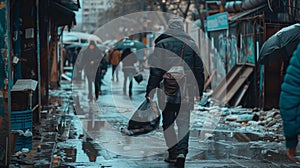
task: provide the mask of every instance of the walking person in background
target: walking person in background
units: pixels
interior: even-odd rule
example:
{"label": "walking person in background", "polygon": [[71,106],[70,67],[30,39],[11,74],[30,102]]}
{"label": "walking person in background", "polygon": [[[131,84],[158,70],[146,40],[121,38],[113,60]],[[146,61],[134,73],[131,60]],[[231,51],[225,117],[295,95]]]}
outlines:
{"label": "walking person in background", "polygon": [[98,100],[99,96],[101,93],[101,85],[103,84],[102,80],[103,80],[105,73],[106,75],[107,68],[107,64],[108,64],[106,60],[107,59],[102,59],[98,68],[97,71],[95,79],[95,96],[96,100]]}
{"label": "walking person in background", "polygon": [[119,79],[118,76],[118,66],[120,62],[121,58],[121,52],[118,50],[116,50],[112,48],[110,48],[110,49],[107,56],[109,57],[107,58],[108,62],[112,65],[112,81],[114,81],[116,75],[116,79],[117,83]]}
{"label": "walking person in background", "polygon": [[[188,152],[189,131],[190,121],[190,111],[193,110],[194,104],[194,98],[200,100],[203,91],[204,83],[203,63],[198,53],[198,48],[193,39],[188,34],[184,32],[184,24],[181,18],[174,18],[169,20],[167,30],[155,40],[155,47],[154,52],[149,61],[150,65],[150,75],[145,95],[147,99],[153,99],[156,88],[159,88],[164,75],[172,66],[176,66],[181,62],[185,63],[184,71],[186,75],[185,90],[185,94],[181,89],[176,91],[176,95],[172,96],[166,95],[166,106],[162,113],[162,118],[165,141],[168,148],[168,156],[165,160],[166,162],[173,163],[178,167],[184,167],[186,156]],[[178,132],[177,134],[174,127],[175,125],[175,121],[178,128]]]}
{"label": "walking person in background", "polygon": [[83,79],[81,77],[82,75],[80,69],[80,62],[76,60],[78,59],[76,58],[81,57],[78,55],[82,54],[81,51],[82,47],[77,47],[76,50],[76,54],[75,52],[73,59],[72,58],[73,63],[72,61],[73,67],[73,78],[74,82],[77,82]]}
{"label": "walking person in background", "polygon": [[291,161],[296,162],[300,162],[295,157],[297,150],[298,141],[298,136],[300,133],[300,66],[299,68],[300,62],[300,44],[294,52],[290,60],[290,62],[285,75],[284,80],[281,86],[280,102],[279,103],[280,108],[280,112],[283,123],[283,128],[286,144],[286,152],[287,156]]}
{"label": "walking person in background", "polygon": [[[88,97],[89,101],[93,101],[93,88],[92,86],[97,76],[97,74],[96,76],[99,67],[100,61],[101,61],[103,57],[101,53],[101,51],[96,45],[94,41],[91,41],[87,49],[84,50],[82,54],[82,58],[80,62],[80,71],[83,69],[88,81]],[[98,87],[97,89],[95,84],[95,91],[97,91],[99,92]],[[100,93],[96,93],[94,94],[97,95]],[[97,96],[95,97],[98,98]]]}
{"label": "walking person in background", "polygon": [[137,61],[136,55],[133,52],[132,53],[130,48],[125,48],[127,49],[124,49],[121,56],[121,60],[123,63],[124,80],[123,85],[123,93],[126,94],[127,80],[128,78],[129,82],[129,86],[128,88],[129,92],[129,96],[132,96],[132,83],[133,77],[136,72],[135,66],[134,65]]}
{"label": "walking person in background", "polygon": [[72,62],[73,68],[75,64],[78,56],[82,48],[83,47],[78,47],[77,46],[76,51],[72,59]]}
{"label": "walking person in background", "polygon": [[71,66],[72,64],[72,53],[71,49],[67,49],[68,50],[65,49],[63,50],[66,50],[66,53],[64,59],[64,65],[63,63],[64,67]]}
{"label": "walking person in background", "polygon": [[138,64],[138,68],[139,72],[143,72],[145,67],[145,57],[147,56],[148,50],[149,49],[144,49],[142,50],[143,49],[136,51],[137,60]]}

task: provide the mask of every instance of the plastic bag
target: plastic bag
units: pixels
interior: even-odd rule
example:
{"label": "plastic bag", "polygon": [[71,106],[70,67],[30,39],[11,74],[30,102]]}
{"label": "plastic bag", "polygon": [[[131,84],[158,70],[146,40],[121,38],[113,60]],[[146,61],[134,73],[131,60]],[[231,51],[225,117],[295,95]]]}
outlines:
{"label": "plastic bag", "polygon": [[128,135],[133,135],[147,133],[152,131],[159,127],[160,119],[161,118],[159,110],[157,105],[154,101],[146,99],[139,107],[133,115],[129,121],[128,124],[127,128],[129,131],[123,129],[123,132]]}
{"label": "plastic bag", "polygon": [[135,81],[138,83],[142,82],[143,80],[143,75],[140,73],[136,73],[134,76]]}

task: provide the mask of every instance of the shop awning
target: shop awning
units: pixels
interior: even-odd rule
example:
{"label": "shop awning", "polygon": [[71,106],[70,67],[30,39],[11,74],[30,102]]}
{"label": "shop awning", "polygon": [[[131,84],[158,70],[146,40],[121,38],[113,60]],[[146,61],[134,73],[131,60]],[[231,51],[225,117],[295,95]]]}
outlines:
{"label": "shop awning", "polygon": [[80,7],[80,3],[79,0],[51,0],[66,7],[71,10],[76,11],[78,11]]}
{"label": "shop awning", "polygon": [[52,20],[53,21],[54,21],[57,26],[64,26],[66,25],[71,26],[76,24],[75,13],[70,9],[56,2],[51,2],[50,5],[50,10],[49,14]]}
{"label": "shop awning", "polygon": [[232,15],[228,18],[229,22],[232,22],[237,20],[241,18],[243,18],[260,10],[261,9],[262,9],[267,5],[262,5],[254,9],[249,10],[242,12]]}

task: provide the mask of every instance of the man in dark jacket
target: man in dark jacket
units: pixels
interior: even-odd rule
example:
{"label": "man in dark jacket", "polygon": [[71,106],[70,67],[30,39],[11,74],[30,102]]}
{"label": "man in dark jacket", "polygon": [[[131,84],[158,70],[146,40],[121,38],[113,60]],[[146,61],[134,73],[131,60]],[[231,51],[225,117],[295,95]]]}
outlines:
{"label": "man in dark jacket", "polygon": [[[202,95],[204,82],[203,64],[198,52],[198,48],[193,39],[188,34],[184,32],[184,24],[181,18],[174,18],[169,20],[168,24],[169,28],[155,40],[155,46],[154,53],[149,62],[150,66],[150,75],[145,96],[149,99],[152,99],[155,91],[159,87],[164,75],[172,66],[181,65],[184,67],[184,71],[186,75],[186,79],[185,86],[181,87],[179,97],[166,96],[166,106],[162,113],[163,121],[163,127],[165,140],[168,147],[169,156],[164,160],[167,162],[173,162],[179,167],[184,167],[185,158],[188,152],[189,131],[190,121],[190,112],[194,106],[194,98],[200,99]],[[174,127],[175,120],[178,128],[178,133],[176,134]],[[181,93],[183,88],[187,94]],[[189,95],[184,97],[183,95]]]}
{"label": "man in dark jacket", "polygon": [[[95,80],[97,71],[101,60],[103,59],[103,57],[101,53],[101,50],[96,46],[95,42],[91,41],[87,49],[84,50],[82,56],[80,63],[80,71],[83,69],[88,81],[88,97],[89,101],[92,101],[93,99],[93,95],[92,91],[93,91],[92,85]],[[99,92],[98,85],[95,85],[95,89],[96,93],[95,94],[97,100]]]}
{"label": "man in dark jacket", "polygon": [[298,136],[300,133],[300,46],[299,44],[290,60],[290,63],[287,69],[286,73],[284,77],[284,82],[282,83],[281,90],[280,100],[279,104],[280,108],[280,113],[282,118],[283,124],[283,128],[284,134],[286,141],[287,154],[288,158],[294,162],[299,162],[295,157],[297,151],[296,148],[298,144]]}

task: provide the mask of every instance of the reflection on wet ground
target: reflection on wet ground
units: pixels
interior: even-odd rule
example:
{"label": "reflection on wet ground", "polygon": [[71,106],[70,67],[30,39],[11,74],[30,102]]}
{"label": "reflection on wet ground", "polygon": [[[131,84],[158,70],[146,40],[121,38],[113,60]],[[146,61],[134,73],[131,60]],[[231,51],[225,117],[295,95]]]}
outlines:
{"label": "reflection on wet ground", "polygon": [[[167,168],[175,166],[163,162],[166,148],[161,127],[155,131],[145,135],[133,137],[129,137],[121,134],[120,128],[126,126],[127,122],[134,110],[144,99],[144,92],[142,91],[145,86],[145,81],[139,85],[135,84],[133,92],[135,96],[130,99],[122,93],[122,82],[116,83],[112,86],[109,77],[105,79],[106,86],[102,86],[102,94],[97,102],[87,102],[87,93],[83,84],[79,83],[73,86],[73,90],[70,90],[70,83],[62,83],[62,90],[50,91],[51,98],[50,100],[54,108],[42,121],[37,130],[39,134],[34,135],[33,150],[26,154],[26,158],[14,157],[12,167],[20,165],[25,168],[38,167],[72,167],[76,168],[99,167],[128,168],[153,167]],[[186,162],[186,168],[218,167],[300,167],[296,164],[292,164],[286,157],[284,143],[279,134],[272,134],[268,132],[254,129],[245,128],[242,123],[234,124],[230,125],[228,121],[221,117],[216,117],[206,118],[211,114],[209,110],[205,111],[201,110],[197,107],[192,116],[191,134],[189,152]],[[37,152],[36,148],[39,144],[41,147],[41,152]]]}
{"label": "reflection on wet ground", "polygon": [[[287,165],[292,166],[284,154],[284,146],[282,141],[276,140],[276,136],[268,135],[262,135],[253,131],[238,131],[229,127],[217,127],[214,131],[203,129],[196,120],[192,126],[190,145],[190,152],[187,159],[187,167],[274,167]],[[98,104],[98,109],[94,104],[88,103],[84,104],[82,100],[82,109],[90,109],[84,112],[79,117],[85,129],[93,139],[96,144],[100,143],[100,151],[108,149],[105,153],[107,160],[113,160],[116,162],[128,157],[127,150],[131,156],[133,151],[143,153],[136,153],[140,157],[148,149],[139,142],[139,137],[125,137],[119,134],[119,127],[126,126],[128,119],[132,114],[133,108],[128,104],[139,104],[143,97],[142,91],[138,96],[134,97],[135,101],[130,101],[120,94],[121,89],[115,86],[114,91],[107,90],[107,94],[102,95]],[[168,167],[162,161],[164,156],[163,152],[165,149],[162,131],[161,129],[147,135],[142,138],[152,152],[156,150],[158,151],[147,157],[157,161],[153,164],[163,167]],[[134,158],[130,157],[125,162],[140,162],[136,165],[144,165],[146,162],[143,157]],[[198,110],[193,116],[198,119],[204,116]],[[145,137],[150,136],[155,134],[155,140],[145,140]],[[199,138],[201,134],[207,135],[210,137],[205,140]],[[119,94],[112,96],[112,92]],[[128,164],[124,162],[124,167]],[[137,148],[131,147],[132,144]],[[92,114],[88,113],[93,110]],[[157,147],[154,150],[153,146]],[[115,155],[112,153],[119,153]],[[211,136],[208,135],[210,132]],[[102,157],[101,155],[97,157]],[[152,167],[148,165],[147,167]]]}

